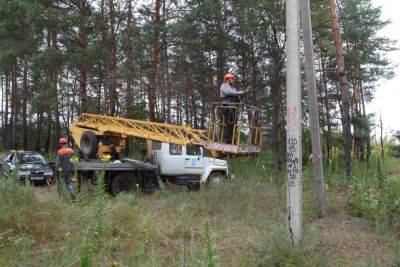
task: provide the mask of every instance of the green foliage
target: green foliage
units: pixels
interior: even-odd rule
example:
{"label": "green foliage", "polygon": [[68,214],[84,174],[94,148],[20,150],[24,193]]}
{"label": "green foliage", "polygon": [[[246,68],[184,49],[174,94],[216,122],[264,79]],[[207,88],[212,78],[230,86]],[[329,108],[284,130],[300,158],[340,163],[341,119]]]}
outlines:
{"label": "green foliage", "polygon": [[400,181],[397,179],[392,179],[387,182],[385,189],[380,192],[379,205],[378,214],[379,216],[378,223],[381,223],[393,229],[398,233],[400,233],[400,219],[399,221],[400,215]]}
{"label": "green foliage", "polygon": [[[304,240],[297,249],[292,246],[286,231],[284,172],[279,174],[280,185],[276,184],[273,155],[263,154],[244,163],[237,159],[228,161],[236,180],[224,181],[217,187],[203,186],[200,192],[186,192],[179,190],[157,191],[153,194],[121,194],[113,198],[102,196],[103,190],[98,182],[92,195],[82,192],[80,200],[74,204],[57,198],[55,192],[50,192],[46,199],[37,199],[37,190],[48,192],[46,187],[20,187],[18,182],[12,185],[13,180],[0,177],[0,266],[24,265],[67,266],[172,266],[294,266],[393,265],[396,261],[388,242],[396,242],[393,237],[387,237],[370,226],[369,219],[355,218],[344,201],[346,178],[340,174],[344,171],[326,172],[329,189],[327,193],[327,216],[320,220],[316,218],[314,204],[314,184],[310,168],[304,167],[304,200]],[[400,187],[398,182],[388,179],[385,195],[378,195],[377,215],[367,215],[371,208],[362,208],[363,216],[375,218],[388,218],[376,221],[382,224],[390,222],[394,230],[398,225],[399,207],[398,202]],[[377,176],[371,176],[365,181],[363,171],[356,171],[357,182],[351,192],[367,191],[367,187],[378,186]],[[387,160],[388,168],[392,171],[398,161]],[[359,252],[356,257],[349,253],[356,245]],[[376,173],[375,165],[369,171]],[[360,247],[364,243],[373,244]],[[380,251],[378,257],[374,250]],[[357,168],[363,169],[361,164]]]}
{"label": "green foliage", "polygon": [[[105,214],[106,202],[108,197],[105,191],[105,172],[104,170],[100,172],[97,184],[93,206],[93,228],[90,229],[92,237],[95,241],[95,250],[99,250],[102,248],[104,233],[107,227],[108,226],[104,220]],[[106,168],[106,162],[104,168]]]}
{"label": "green foliage", "polygon": [[363,183],[356,179],[355,178],[349,188],[349,195],[347,198],[349,205],[352,206],[357,216],[363,216],[367,217],[374,218],[378,210],[378,205],[379,201],[378,199],[379,193],[376,189],[369,185]]}
{"label": "green foliage", "polygon": [[291,244],[291,240],[289,239],[287,234],[284,229],[280,228],[275,230],[271,235],[268,241],[269,245],[267,248],[267,250],[262,253],[264,255],[261,262],[261,265],[266,266],[307,266],[306,262],[310,263],[309,259],[306,260],[304,256],[303,246],[301,245],[296,248]]}
{"label": "green foliage", "polygon": [[400,226],[398,222],[400,219],[400,183],[398,178],[394,178],[386,179],[386,175],[383,174],[382,167],[378,160],[376,180],[372,181],[359,176],[355,179],[354,179],[349,187],[347,199],[348,203],[353,209],[356,215],[362,217],[366,217],[374,220],[378,226],[384,226],[389,229],[391,229],[397,233],[400,231]]}
{"label": "green foliage", "polygon": [[202,266],[215,267],[219,266],[218,261],[218,259],[215,254],[216,254],[216,248],[212,240],[211,232],[210,228],[210,224],[209,220],[206,220],[204,224],[204,233],[206,237],[207,247],[204,252],[204,260],[201,264]]}

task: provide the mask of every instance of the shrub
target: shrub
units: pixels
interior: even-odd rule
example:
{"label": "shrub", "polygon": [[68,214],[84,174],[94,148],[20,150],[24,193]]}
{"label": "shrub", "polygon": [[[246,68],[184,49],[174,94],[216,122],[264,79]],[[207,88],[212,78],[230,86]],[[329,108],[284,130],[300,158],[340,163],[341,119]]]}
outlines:
{"label": "shrub", "polygon": [[349,194],[347,198],[348,203],[354,210],[357,216],[361,216],[366,217],[375,218],[378,206],[378,191],[374,188],[372,186],[363,184],[359,180],[355,179],[352,183],[349,188]]}
{"label": "shrub", "polygon": [[398,232],[400,231],[400,181],[396,179],[388,180],[387,183],[386,188],[380,192],[378,213],[380,222],[384,224]]}

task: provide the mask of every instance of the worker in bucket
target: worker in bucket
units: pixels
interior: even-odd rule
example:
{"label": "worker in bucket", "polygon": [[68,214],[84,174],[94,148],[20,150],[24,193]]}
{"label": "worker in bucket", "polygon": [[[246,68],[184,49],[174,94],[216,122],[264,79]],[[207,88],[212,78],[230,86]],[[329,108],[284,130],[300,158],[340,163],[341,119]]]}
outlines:
{"label": "worker in bucket", "polygon": [[244,91],[239,91],[233,87],[235,80],[235,75],[231,73],[224,74],[224,82],[220,88],[220,94],[222,105],[228,107],[223,107],[223,115],[225,123],[224,137],[224,142],[227,144],[231,144],[233,135],[234,125],[237,121],[237,113],[236,115],[237,108],[233,107],[240,102],[240,96],[248,92],[248,90]]}
{"label": "worker in bucket", "polygon": [[60,148],[57,153],[56,162],[56,170],[58,178],[58,195],[61,196],[62,180],[64,180],[67,189],[71,195],[72,199],[75,200],[76,198],[76,192],[73,183],[72,179],[74,171],[74,166],[71,160],[75,154],[74,150],[68,147],[68,140],[65,138],[60,138],[58,143]]}

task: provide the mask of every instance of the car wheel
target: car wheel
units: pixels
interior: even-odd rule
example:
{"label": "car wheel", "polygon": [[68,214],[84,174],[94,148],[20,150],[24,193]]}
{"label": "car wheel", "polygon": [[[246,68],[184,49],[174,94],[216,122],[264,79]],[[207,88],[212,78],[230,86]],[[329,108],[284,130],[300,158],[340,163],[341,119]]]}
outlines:
{"label": "car wheel", "polygon": [[121,173],[123,174],[119,174],[113,178],[111,185],[111,192],[114,196],[122,192],[127,193],[132,193],[136,191],[138,187],[137,185],[139,184],[139,180],[134,174],[130,173]]}
{"label": "car wheel", "polygon": [[218,172],[213,172],[209,175],[208,180],[208,182],[213,185],[219,185],[221,183],[222,179],[222,173]]}

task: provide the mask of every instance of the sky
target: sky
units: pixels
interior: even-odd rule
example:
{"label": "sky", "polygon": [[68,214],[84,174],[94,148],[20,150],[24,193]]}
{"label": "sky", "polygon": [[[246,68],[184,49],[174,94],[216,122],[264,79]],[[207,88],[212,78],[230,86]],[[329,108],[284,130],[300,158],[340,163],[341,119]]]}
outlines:
{"label": "sky", "polygon": [[[376,87],[375,99],[371,103],[367,105],[366,110],[369,113],[376,113],[376,122],[379,122],[379,117],[381,114],[382,118],[385,135],[390,136],[392,131],[396,130],[400,130],[400,50],[399,50],[389,52],[388,57],[393,63],[398,65],[394,70],[396,76],[390,80],[379,80]],[[389,19],[393,22],[380,31],[380,35],[385,36],[397,41],[399,42],[395,45],[400,48],[400,17],[399,13],[400,9],[400,0],[373,0],[373,5],[382,7],[382,19]],[[378,134],[378,129],[375,130]]]}

